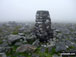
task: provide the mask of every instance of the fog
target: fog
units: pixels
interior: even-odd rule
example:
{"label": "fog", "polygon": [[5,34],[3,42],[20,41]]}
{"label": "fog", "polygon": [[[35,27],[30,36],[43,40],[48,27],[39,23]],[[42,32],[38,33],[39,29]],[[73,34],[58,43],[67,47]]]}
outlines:
{"label": "fog", "polygon": [[52,20],[52,22],[73,22],[71,23],[76,22],[76,0],[0,0],[0,22],[11,21],[23,22],[30,21],[35,21],[35,17],[37,9],[38,10],[48,10],[50,14],[50,16]]}

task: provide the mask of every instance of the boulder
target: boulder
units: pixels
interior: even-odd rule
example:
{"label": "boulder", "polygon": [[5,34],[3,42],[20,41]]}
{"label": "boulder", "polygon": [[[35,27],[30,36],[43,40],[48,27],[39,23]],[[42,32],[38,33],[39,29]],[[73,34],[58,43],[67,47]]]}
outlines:
{"label": "boulder", "polygon": [[11,44],[9,45],[14,44],[18,41],[23,41],[24,39],[22,36],[18,35],[9,35],[8,38],[8,44]]}

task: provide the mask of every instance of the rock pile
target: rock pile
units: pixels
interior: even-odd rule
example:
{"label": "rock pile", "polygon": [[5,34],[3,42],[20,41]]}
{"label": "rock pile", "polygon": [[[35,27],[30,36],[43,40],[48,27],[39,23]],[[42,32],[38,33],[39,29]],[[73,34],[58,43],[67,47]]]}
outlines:
{"label": "rock pile", "polygon": [[36,37],[41,41],[39,42],[46,42],[51,38],[53,38],[53,33],[51,27],[51,21],[50,16],[48,11],[37,11],[36,16],[36,20],[35,29],[35,33]]}

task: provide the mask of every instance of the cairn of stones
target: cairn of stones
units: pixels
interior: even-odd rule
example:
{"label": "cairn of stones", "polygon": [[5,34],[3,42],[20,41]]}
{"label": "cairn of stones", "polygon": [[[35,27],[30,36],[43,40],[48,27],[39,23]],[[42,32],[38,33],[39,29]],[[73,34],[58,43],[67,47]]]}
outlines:
{"label": "cairn of stones", "polygon": [[53,32],[51,28],[51,20],[50,15],[48,11],[45,11],[41,10],[43,11],[37,11],[36,16],[35,31],[35,33],[36,37],[40,40],[38,41],[45,43],[49,41],[49,40],[53,38]]}

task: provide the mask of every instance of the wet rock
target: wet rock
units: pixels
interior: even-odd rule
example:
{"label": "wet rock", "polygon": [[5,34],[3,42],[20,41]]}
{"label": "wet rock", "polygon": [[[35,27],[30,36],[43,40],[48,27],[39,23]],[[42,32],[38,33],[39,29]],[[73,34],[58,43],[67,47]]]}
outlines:
{"label": "wet rock", "polygon": [[29,44],[30,40],[32,42],[34,42],[36,39],[35,35],[31,34],[30,34],[26,36],[26,40]]}
{"label": "wet rock", "polygon": [[22,36],[26,36],[25,35],[24,33],[18,33],[18,35]]}
{"label": "wet rock", "polygon": [[26,45],[22,45],[16,49],[16,52],[34,52],[36,49],[36,47],[32,45],[28,44],[24,44]]}
{"label": "wet rock", "polygon": [[36,46],[37,48],[40,44],[40,42],[41,41],[38,40],[34,41],[32,45]]}
{"label": "wet rock", "polygon": [[23,41],[25,39],[21,36],[17,35],[9,35],[8,38],[8,44],[11,44],[9,45],[14,44],[18,41]]}

